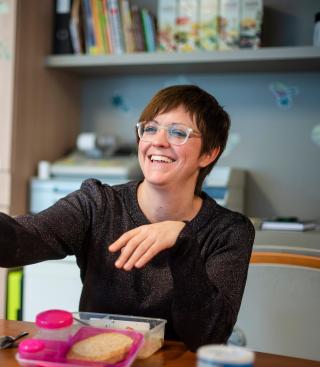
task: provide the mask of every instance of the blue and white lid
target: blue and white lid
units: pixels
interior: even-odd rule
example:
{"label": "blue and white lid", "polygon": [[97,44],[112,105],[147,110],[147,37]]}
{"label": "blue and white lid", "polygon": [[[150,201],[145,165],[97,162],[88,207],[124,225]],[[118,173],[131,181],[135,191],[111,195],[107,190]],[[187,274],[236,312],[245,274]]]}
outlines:
{"label": "blue and white lid", "polygon": [[198,362],[200,362],[200,366],[202,366],[201,361],[204,366],[228,366],[247,367],[253,366],[254,358],[254,352],[246,348],[236,346],[218,345],[206,345],[201,347],[197,350],[197,354]]}

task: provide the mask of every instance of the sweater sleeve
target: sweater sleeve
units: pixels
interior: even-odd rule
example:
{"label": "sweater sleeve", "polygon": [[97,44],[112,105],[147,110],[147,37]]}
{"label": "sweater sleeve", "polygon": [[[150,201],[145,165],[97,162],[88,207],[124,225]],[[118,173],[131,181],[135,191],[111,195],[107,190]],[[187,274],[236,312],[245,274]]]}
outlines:
{"label": "sweater sleeve", "polygon": [[57,259],[61,259],[68,255],[79,255],[85,244],[87,235],[91,220],[91,215],[99,187],[94,180],[87,180],[82,184],[81,189],[67,196],[59,201],[49,208],[35,215],[28,215],[12,218],[0,212],[0,266],[7,267],[22,266],[46,260]]}
{"label": "sweater sleeve", "polygon": [[173,276],[174,286],[174,297],[172,307],[172,314],[174,327],[178,335],[191,351],[195,351],[200,345],[226,342],[236,321],[246,281],[248,268],[254,237],[254,228],[247,218],[241,216],[233,225],[227,227],[219,234],[218,238],[212,239],[206,254],[201,253],[201,248],[195,235],[187,224],[182,231],[172,252],[170,260],[170,265]]}

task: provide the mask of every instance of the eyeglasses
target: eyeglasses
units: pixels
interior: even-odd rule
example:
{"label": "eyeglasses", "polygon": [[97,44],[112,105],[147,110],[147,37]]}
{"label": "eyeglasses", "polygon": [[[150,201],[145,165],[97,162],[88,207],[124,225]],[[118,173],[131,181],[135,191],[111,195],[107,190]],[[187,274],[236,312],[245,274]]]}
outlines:
{"label": "eyeglasses", "polygon": [[166,126],[161,125],[154,121],[148,121],[144,122],[140,122],[136,125],[138,133],[139,138],[143,141],[148,142],[152,142],[159,131],[162,129],[166,130],[167,134],[167,138],[170,143],[176,145],[181,145],[185,144],[187,140],[191,137],[198,137],[202,136],[198,133],[193,132],[193,129],[182,124],[178,123],[172,123]]}

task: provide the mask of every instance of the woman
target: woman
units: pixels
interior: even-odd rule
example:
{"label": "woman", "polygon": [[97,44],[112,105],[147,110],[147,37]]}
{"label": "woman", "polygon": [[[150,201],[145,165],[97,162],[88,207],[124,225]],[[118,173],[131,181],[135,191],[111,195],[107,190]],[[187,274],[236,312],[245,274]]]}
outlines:
{"label": "woman", "polygon": [[83,286],[79,309],[85,311],[124,314],[163,318],[167,319],[166,338],[180,338],[193,352],[202,344],[226,342],[236,321],[243,293],[254,236],[254,230],[249,220],[244,216],[219,206],[201,190],[202,182],[225,149],[230,122],[228,115],[211,95],[196,86],[186,85],[165,88],[155,95],[142,113],[137,128],[139,162],[144,176],[143,182],[133,182],[112,187],[105,185],[94,179],[86,180],[78,190],[37,215],[28,215],[13,219],[0,213],[0,265],[5,267],[20,266],[46,260],[63,258],[68,255],[75,255],[80,269]]}

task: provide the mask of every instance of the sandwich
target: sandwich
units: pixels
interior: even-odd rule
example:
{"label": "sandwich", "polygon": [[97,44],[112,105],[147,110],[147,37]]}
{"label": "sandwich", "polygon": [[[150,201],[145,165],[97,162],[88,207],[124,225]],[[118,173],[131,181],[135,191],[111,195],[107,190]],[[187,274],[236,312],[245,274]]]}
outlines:
{"label": "sandwich", "polygon": [[133,339],[124,334],[115,332],[105,332],[89,337],[75,343],[72,346],[67,354],[67,360],[75,360],[95,362],[113,363],[117,363],[125,358],[133,343]]}

